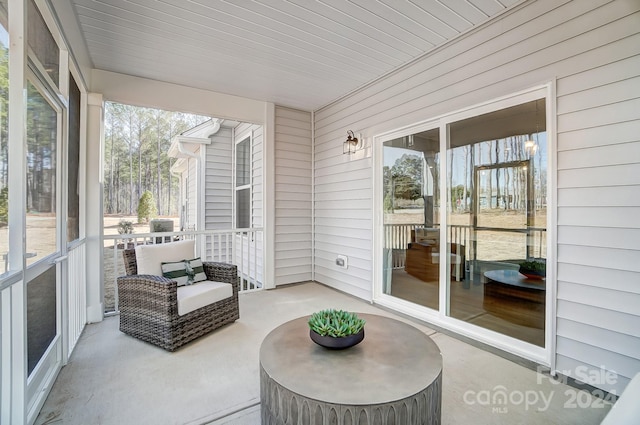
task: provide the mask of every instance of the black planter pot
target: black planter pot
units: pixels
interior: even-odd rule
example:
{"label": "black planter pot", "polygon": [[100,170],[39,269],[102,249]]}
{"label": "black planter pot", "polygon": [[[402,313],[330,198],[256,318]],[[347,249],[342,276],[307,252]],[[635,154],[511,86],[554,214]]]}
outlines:
{"label": "black planter pot", "polygon": [[354,346],[361,342],[364,338],[364,327],[361,331],[356,334],[344,337],[337,337],[322,336],[310,329],[310,337],[313,341],[319,345],[329,349],[333,349],[337,350],[344,349]]}

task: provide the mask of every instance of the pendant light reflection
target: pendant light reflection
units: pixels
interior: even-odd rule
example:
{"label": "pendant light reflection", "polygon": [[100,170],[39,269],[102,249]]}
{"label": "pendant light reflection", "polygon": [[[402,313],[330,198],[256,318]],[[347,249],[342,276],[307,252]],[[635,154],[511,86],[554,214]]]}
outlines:
{"label": "pendant light reflection", "polygon": [[534,137],[538,137],[539,130],[538,113],[538,101],[535,101],[536,110],[535,111],[536,130],[534,135],[531,135],[531,139],[527,140],[524,145],[525,150],[530,158],[536,155],[538,148],[538,144]]}

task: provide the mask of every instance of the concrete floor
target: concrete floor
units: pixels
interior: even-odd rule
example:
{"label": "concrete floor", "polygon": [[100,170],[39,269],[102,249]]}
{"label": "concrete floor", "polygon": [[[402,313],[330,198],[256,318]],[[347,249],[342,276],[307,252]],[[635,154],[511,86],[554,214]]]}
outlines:
{"label": "concrete floor", "polygon": [[553,381],[547,376],[422,325],[316,283],[306,283],[273,290],[244,294],[240,297],[240,320],[193,342],[173,354],[120,333],[118,329],[118,317],[110,317],[99,323],[87,326],[68,364],[62,370],[35,424],[73,425],[100,424],[213,424],[256,425],[260,423],[259,395],[259,350],[262,339],[273,329],[284,322],[329,307],[388,316],[410,323],[430,336],[440,348],[443,356],[442,424],[599,424],[610,408],[609,404],[567,385]]}

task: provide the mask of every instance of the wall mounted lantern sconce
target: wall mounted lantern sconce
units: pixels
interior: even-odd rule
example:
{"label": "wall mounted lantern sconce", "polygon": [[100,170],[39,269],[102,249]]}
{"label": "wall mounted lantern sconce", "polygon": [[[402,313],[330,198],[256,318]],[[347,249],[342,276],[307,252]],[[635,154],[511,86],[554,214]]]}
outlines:
{"label": "wall mounted lantern sconce", "polygon": [[352,130],[347,130],[347,138],[343,144],[343,154],[352,154],[359,150],[363,148],[362,139],[359,133],[357,138]]}
{"label": "wall mounted lantern sconce", "polygon": [[532,139],[525,141],[525,150],[529,155],[530,156],[535,156],[536,153],[538,148],[538,145],[535,140]]}
{"label": "wall mounted lantern sconce", "polygon": [[530,158],[536,155],[538,148],[538,142],[533,138],[539,138],[538,108],[538,102],[536,99],[535,104],[536,105],[535,114],[536,128],[535,132],[530,139],[525,141],[524,146],[526,152]]}

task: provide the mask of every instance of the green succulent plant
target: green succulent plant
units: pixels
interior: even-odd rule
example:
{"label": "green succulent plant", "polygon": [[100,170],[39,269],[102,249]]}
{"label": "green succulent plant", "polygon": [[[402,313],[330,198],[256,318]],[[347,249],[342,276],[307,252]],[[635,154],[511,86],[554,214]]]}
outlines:
{"label": "green succulent plant", "polygon": [[544,273],[546,270],[546,264],[545,262],[537,261],[524,261],[519,263],[520,267],[520,270],[526,270],[540,273]]}
{"label": "green succulent plant", "polygon": [[322,336],[336,337],[343,337],[356,334],[362,330],[365,324],[365,320],[360,318],[354,313],[341,310],[327,309],[315,313],[311,316],[308,322],[310,329]]}

